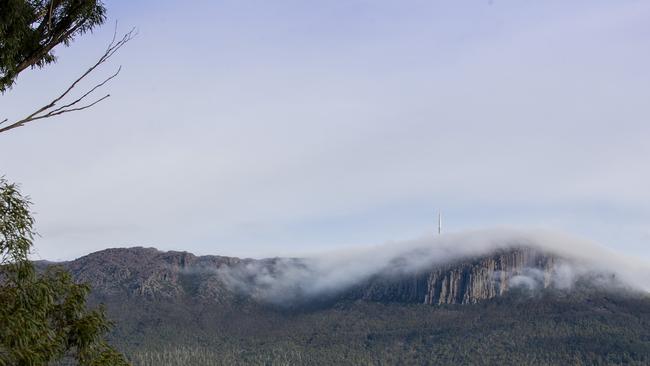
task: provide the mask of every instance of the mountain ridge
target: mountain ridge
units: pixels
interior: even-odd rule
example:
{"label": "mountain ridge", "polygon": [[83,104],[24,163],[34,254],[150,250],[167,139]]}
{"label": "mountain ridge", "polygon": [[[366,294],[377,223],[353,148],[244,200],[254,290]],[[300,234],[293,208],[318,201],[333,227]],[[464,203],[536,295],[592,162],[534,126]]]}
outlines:
{"label": "mountain ridge", "polygon": [[[265,299],[256,292],[272,289],[258,288],[248,282],[248,277],[257,275],[256,270],[261,271],[271,279],[277,279],[288,266],[309,266],[301,258],[275,258],[255,259],[210,255],[198,256],[185,251],[161,251],[155,248],[132,247],[128,248],[111,248],[89,254],[71,261],[57,263],[71,271],[77,281],[88,282],[97,296],[139,296],[150,299],[169,299],[196,296],[207,300],[224,301],[243,296],[255,300]],[[378,272],[347,287],[326,292],[322,296],[352,300],[383,301],[426,304],[431,305],[475,303],[503,295],[513,286],[525,286],[545,289],[553,285],[553,277],[559,265],[567,260],[531,247],[520,246],[507,249],[497,249],[491,254],[453,260],[444,264],[437,264],[412,272]],[[233,273],[238,276],[239,286],[232,284]]]}
{"label": "mountain ridge", "polygon": [[[545,276],[562,267],[564,258],[538,252],[535,248],[501,249],[489,254],[463,258],[435,267],[420,267],[414,272],[404,272],[403,257],[390,262],[392,271],[376,273],[334,293],[321,291],[305,293],[304,282],[289,282],[290,286],[259,288],[265,283],[253,275],[260,274],[265,281],[291,279],[285,273],[304,275],[313,263],[299,259],[268,258],[260,260],[218,256],[196,256],[187,252],[165,252],[152,248],[110,248],[61,264],[69,269],[77,280],[90,282],[92,289],[89,299],[91,305],[102,303],[116,325],[109,337],[111,343],[124,352],[135,366],[275,365],[297,364],[322,365],[394,364],[415,365],[462,365],[491,364],[546,365],[563,364],[644,365],[650,363],[650,297],[628,296],[620,292],[602,292],[600,287],[588,292],[555,292]],[[281,304],[265,301],[265,291],[293,291],[296,283],[308,301],[297,301]],[[252,287],[239,288],[228,283],[227,277],[239,275]],[[521,278],[533,279],[539,287],[534,288],[525,283],[510,287]],[[507,273],[508,289],[503,291],[502,272]],[[443,284],[449,290],[442,295]]]}

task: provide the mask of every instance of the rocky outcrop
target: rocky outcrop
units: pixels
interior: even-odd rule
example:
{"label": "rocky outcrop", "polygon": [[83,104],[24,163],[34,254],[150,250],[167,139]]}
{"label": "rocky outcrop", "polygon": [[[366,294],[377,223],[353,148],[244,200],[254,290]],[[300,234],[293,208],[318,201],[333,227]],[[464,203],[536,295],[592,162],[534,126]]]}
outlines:
{"label": "rocky outcrop", "polygon": [[532,249],[526,248],[519,248],[502,252],[489,257],[475,260],[471,262],[465,262],[432,271],[427,277],[426,291],[423,302],[427,304],[460,304],[475,303],[502,295],[510,289],[512,279],[522,276],[530,276],[534,273],[535,279],[540,281],[542,287],[547,288],[551,283],[551,278],[556,260],[553,256],[542,254]]}
{"label": "rocky outcrop", "polygon": [[542,253],[530,248],[516,248],[508,250],[504,250],[485,257],[466,259],[428,270],[410,276],[390,277],[378,276],[370,280],[368,284],[362,284],[345,295],[349,299],[359,298],[372,301],[393,302],[405,302],[431,304],[466,304],[475,303],[502,295],[512,287],[512,280],[521,280],[523,276],[532,279],[542,287],[545,288],[551,285],[551,277],[557,260],[554,256]]}
{"label": "rocky outcrop", "polygon": [[223,266],[231,266],[243,261],[237,258],[214,256],[204,256],[198,257],[190,253],[173,251],[163,252],[153,248],[129,248],[107,249],[62,264],[71,271],[77,281],[90,283],[94,293],[101,297],[112,296],[134,296],[160,300],[191,296],[215,299],[222,299],[227,296],[228,292],[216,271]]}

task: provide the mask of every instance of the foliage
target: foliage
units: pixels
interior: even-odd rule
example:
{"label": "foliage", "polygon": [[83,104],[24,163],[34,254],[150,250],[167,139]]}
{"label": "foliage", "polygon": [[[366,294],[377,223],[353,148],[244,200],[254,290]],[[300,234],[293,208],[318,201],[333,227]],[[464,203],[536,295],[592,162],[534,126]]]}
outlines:
{"label": "foliage", "polygon": [[105,21],[105,8],[101,0],[0,0],[0,92],[4,92],[14,84],[15,79],[19,73],[30,67],[42,67],[57,60],[52,52],[54,47],[60,44],[68,45],[76,36],[86,33]]}
{"label": "foliage", "polygon": [[29,212],[29,207],[30,203],[28,198],[21,195],[15,184],[8,183],[4,178],[0,178],[0,266],[12,262],[26,261],[34,234],[32,228],[34,221]]}
{"label": "foliage", "polygon": [[71,356],[81,365],[128,365],[121,355],[106,343],[102,336],[110,327],[103,308],[87,310],[86,299],[90,289],[88,285],[75,283],[69,272],[62,268],[50,267],[39,273],[27,258],[35,233],[33,229],[34,220],[31,216],[29,199],[21,195],[17,186],[0,178],[0,252],[3,262],[0,268],[0,365],[45,365],[67,356]]}

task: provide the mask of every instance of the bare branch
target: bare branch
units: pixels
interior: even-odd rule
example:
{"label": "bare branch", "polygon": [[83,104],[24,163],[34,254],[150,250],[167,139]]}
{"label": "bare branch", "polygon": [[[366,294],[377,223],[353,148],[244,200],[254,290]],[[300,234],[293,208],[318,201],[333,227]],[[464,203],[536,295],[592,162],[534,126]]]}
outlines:
{"label": "bare branch", "polygon": [[89,108],[102,101],[110,97],[110,94],[108,94],[87,105],[81,107],[63,110],[60,111],[56,113],[54,113],[48,116],[54,116],[69,112],[80,111]]}
{"label": "bare branch", "polygon": [[13,124],[2,129],[0,129],[0,132],[2,132],[16,128],[21,126],[28,122],[30,122],[55,116],[70,112],[79,111],[89,108],[110,97],[110,94],[108,94],[87,105],[80,107],[60,110],[56,112],[53,111],[47,114],[34,117],[28,121],[22,123],[17,125]]}
{"label": "bare branch", "polygon": [[52,112],[48,112],[48,115],[53,115],[53,113],[70,107],[73,106],[81,101],[86,97],[99,88],[115,77],[119,74],[121,70],[121,66],[119,66],[116,72],[110,76],[100,83],[96,85],[91,89],[80,97],[72,102],[69,103],[51,111]]}
{"label": "bare branch", "polygon": [[92,66],[81,76],[77,79],[58,97],[48,104],[46,109],[52,107],[63,98],[82,80],[89,74],[95,70],[99,66],[105,62],[118,50],[125,44],[133,38],[134,34],[134,29],[133,29],[127,33],[117,42],[112,41],[109,45],[104,54],[100,57],[96,63]]}
{"label": "bare branch", "polygon": [[117,34],[118,25],[118,21],[116,19],[115,23],[113,36],[111,42],[110,41],[109,45],[112,45],[115,41]]}
{"label": "bare branch", "polygon": [[[73,101],[59,107],[55,108],[75,87],[98,67],[108,60],[122,47],[137,35],[135,28],[133,28],[119,39],[116,38],[117,30],[116,28],[112,39],[105,51],[98,59],[97,62],[90,67],[78,78],[71,83],[68,88],[50,102],[27,116],[0,129],[0,133],[8,131],[15,128],[23,126],[28,123],[38,120],[51,117],[70,112],[83,110],[93,106],[111,96],[108,94],[89,104],[81,107],[69,108],[73,107],[82,101],[96,90],[104,85],[117,76],[121,70],[121,66],[110,76],[94,86]],[[7,122],[5,118],[0,124]]]}
{"label": "bare branch", "polygon": [[68,109],[60,109],[56,111],[52,111],[45,115],[44,115],[34,118],[34,120],[47,118],[70,112],[78,111],[86,109],[91,107],[102,101],[107,98],[111,96],[108,94],[91,103],[87,105],[80,107]]}

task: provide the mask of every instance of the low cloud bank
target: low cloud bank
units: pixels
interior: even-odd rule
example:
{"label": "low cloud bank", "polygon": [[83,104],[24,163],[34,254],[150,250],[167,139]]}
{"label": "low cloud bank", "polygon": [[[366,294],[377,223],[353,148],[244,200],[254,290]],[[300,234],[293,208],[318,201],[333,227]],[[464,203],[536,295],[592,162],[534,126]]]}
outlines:
{"label": "low cloud bank", "polygon": [[[637,290],[650,292],[650,263],[624,256],[594,243],[552,231],[535,230],[493,229],[469,231],[399,242],[393,242],[377,246],[338,251],[301,259],[279,258],[248,262],[232,267],[222,267],[218,269],[220,276],[231,289],[248,294],[258,299],[278,303],[336,293],[363,282],[376,275],[396,276],[413,274],[462,259],[487,255],[497,250],[504,250],[517,247],[528,247],[562,258],[562,262],[556,266],[552,282],[553,287],[570,289],[576,280],[590,273],[607,275],[593,277],[604,286],[610,286],[610,281],[601,280],[615,275],[616,282]],[[541,274],[531,267],[526,272],[512,277],[512,285],[539,288]]]}

